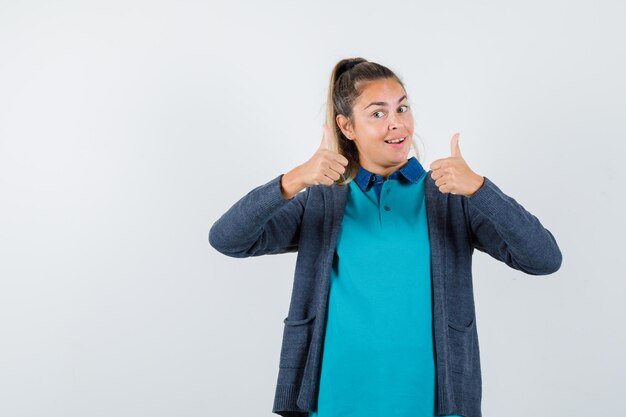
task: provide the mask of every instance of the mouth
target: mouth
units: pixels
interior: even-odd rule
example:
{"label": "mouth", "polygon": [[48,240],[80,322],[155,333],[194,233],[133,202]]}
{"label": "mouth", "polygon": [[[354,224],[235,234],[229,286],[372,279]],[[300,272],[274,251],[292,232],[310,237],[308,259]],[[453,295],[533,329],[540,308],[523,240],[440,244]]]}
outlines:
{"label": "mouth", "polygon": [[402,144],[406,139],[406,137],[401,137],[403,138],[398,138],[387,140],[383,141],[388,144],[397,146]]}

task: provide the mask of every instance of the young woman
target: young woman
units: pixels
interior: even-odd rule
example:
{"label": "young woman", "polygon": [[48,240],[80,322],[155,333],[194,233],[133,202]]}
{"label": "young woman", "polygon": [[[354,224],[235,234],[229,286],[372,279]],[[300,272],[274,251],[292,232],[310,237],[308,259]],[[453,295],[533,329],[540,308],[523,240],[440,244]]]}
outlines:
{"label": "young woman", "polygon": [[332,72],[327,103],[327,120],[321,145],[309,160],[247,193],[214,223],[209,233],[210,244],[222,253],[236,258],[298,251],[289,313],[285,319],[279,369],[273,412],[283,416],[301,417],[394,416],[402,417],[481,416],[481,371],[472,282],[471,257],[476,248],[512,267],[531,275],[547,275],[559,270],[563,258],[554,237],[535,217],[488,179],[472,171],[461,155],[457,134],[452,137],[450,157],[435,160],[427,173],[416,157],[407,158],[413,142],[414,122],[404,84],[389,68],[359,57],[338,61]]}

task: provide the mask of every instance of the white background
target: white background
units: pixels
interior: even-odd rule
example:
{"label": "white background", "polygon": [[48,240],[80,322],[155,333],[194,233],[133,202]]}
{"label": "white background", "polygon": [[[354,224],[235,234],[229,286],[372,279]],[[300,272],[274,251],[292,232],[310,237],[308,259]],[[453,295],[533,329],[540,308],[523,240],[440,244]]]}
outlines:
{"label": "white background", "polygon": [[321,140],[327,86],[333,64],[345,57],[360,56],[390,67],[405,81],[415,120],[423,166],[450,155],[450,138],[458,130],[463,157],[474,171],[487,177],[537,217],[555,236],[564,256],[562,269],[549,276],[529,276],[477,251],[474,257],[474,283],[483,376],[483,416],[534,417],[615,415],[623,410],[625,359],[623,204],[625,137],[626,7],[621,1],[446,1],[246,2],[184,1],[0,1],[0,415],[4,417],[195,416],[271,415],[282,333],[291,291],[295,253],[237,260],[220,254],[207,243],[208,229],[243,194],[309,159]]}

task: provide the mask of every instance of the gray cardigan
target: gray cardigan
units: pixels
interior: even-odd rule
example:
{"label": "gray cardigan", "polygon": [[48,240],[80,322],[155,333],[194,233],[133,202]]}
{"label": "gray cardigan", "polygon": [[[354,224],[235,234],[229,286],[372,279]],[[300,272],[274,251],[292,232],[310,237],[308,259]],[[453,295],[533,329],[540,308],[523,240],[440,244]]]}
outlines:
{"label": "gray cardigan", "polygon": [[[433,318],[437,382],[436,401],[437,415],[457,414],[469,417],[481,417],[482,382],[472,280],[472,255],[475,248],[529,275],[548,275],[558,270],[562,262],[562,255],[554,237],[537,219],[512,198],[506,195],[486,176],[483,186],[470,197],[440,192],[428,170],[425,182],[425,196],[431,246],[431,272],[433,295]],[[347,198],[348,186],[311,186],[289,200],[283,197],[280,187],[281,174],[265,184],[254,188],[239,200],[214,223],[209,232],[209,242],[215,249],[226,255],[239,258],[298,251],[289,311],[284,323],[277,384],[272,412],[285,417],[308,417],[308,411],[316,410],[329,289],[329,279],[336,241]]]}

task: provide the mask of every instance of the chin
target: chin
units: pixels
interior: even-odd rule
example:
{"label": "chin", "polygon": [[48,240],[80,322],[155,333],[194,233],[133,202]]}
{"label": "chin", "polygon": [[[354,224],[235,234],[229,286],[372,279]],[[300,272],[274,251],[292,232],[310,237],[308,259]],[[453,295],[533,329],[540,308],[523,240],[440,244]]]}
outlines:
{"label": "chin", "polygon": [[409,157],[409,152],[408,148],[401,157],[399,157],[401,162],[402,162],[406,161]]}

